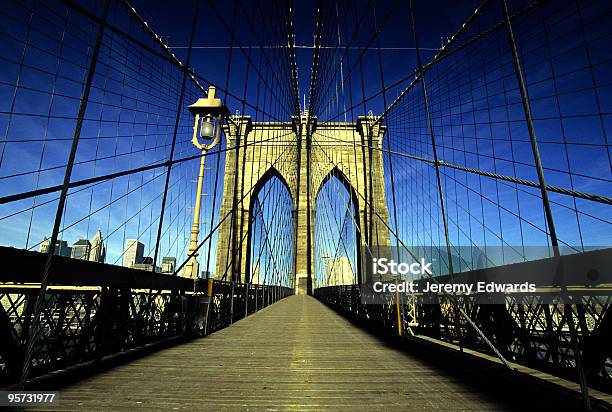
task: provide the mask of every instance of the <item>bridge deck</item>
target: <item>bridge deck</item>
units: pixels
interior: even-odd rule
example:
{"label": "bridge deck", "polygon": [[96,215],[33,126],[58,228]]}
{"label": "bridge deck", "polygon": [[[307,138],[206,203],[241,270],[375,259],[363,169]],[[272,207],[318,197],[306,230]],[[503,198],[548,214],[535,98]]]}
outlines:
{"label": "bridge deck", "polygon": [[360,329],[312,297],[293,296],[210,336],[165,349],[90,377],[62,389],[60,409],[98,410],[102,408],[112,410],[139,408],[168,410],[175,409],[228,409],[287,408],[320,410],[330,408],[379,410],[385,407],[397,409],[476,410],[505,410],[509,407],[480,390],[442,372],[419,359],[387,345],[378,338]]}

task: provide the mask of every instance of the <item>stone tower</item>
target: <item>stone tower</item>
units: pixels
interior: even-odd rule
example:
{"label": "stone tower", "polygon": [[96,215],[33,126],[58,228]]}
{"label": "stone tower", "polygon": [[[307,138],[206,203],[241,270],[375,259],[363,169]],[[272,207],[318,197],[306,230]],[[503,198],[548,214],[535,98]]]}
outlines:
{"label": "stone tower", "polygon": [[[388,213],[384,185],[382,150],[382,139],[386,130],[376,122],[377,118],[373,116],[361,116],[356,123],[333,122],[317,124],[316,118],[294,118],[292,123],[268,122],[252,122],[249,116],[233,116],[224,130],[227,141],[223,194],[220,217],[228,216],[220,225],[217,244],[216,277],[243,282],[248,281],[249,263],[247,249],[250,241],[249,222],[253,200],[259,190],[272,175],[278,177],[288,189],[293,201],[295,274],[294,285],[298,294],[312,293],[314,268],[313,244],[315,215],[314,205],[320,189],[332,175],[343,180],[357,207],[359,233],[358,240],[362,249],[366,245],[389,247]],[[359,281],[367,282],[364,275]]]}

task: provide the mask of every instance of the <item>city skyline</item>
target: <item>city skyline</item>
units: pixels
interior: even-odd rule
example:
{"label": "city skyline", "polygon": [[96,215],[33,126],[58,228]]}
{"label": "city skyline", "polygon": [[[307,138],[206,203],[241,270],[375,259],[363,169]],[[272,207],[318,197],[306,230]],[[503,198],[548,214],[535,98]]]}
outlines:
{"label": "city skyline", "polygon": [[[80,238],[70,245],[67,241],[62,239],[58,240],[55,254],[59,256],[68,257],[74,259],[87,260],[101,263],[105,263],[106,249],[101,231],[97,230],[91,242],[88,239]],[[136,269],[152,271],[153,267],[152,257],[144,256],[144,244],[136,239],[127,239],[123,254],[122,266]],[[174,274],[176,266],[176,257],[170,256],[163,256],[161,266],[155,266],[155,272],[170,274]],[[49,239],[45,239],[39,246],[38,252],[43,253],[47,253],[49,245]]]}

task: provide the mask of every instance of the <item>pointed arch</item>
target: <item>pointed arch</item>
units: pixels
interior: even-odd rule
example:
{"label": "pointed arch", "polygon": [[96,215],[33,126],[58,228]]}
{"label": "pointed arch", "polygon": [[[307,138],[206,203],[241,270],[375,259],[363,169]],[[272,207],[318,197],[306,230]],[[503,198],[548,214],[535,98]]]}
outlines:
{"label": "pointed arch", "polygon": [[[359,200],[355,189],[348,178],[338,166],[336,166],[331,169],[318,186],[314,199],[314,205],[316,205],[321,191],[331,179],[336,178],[346,190],[350,197],[353,208],[353,212],[352,217],[355,223],[355,231],[356,275],[358,284],[362,284],[362,254],[360,249],[362,245],[361,228],[359,210]],[[316,206],[314,210],[315,226],[317,217]]]}
{"label": "pointed arch", "polygon": [[291,202],[291,212],[293,231],[291,250],[293,255],[292,260],[292,271],[291,276],[295,277],[296,242],[296,233],[295,216],[296,204],[290,187],[283,175],[272,165],[258,180],[253,187],[250,197],[248,213],[247,238],[246,263],[245,268],[244,279],[245,283],[252,283],[252,278],[253,263],[251,257],[253,246],[253,240],[254,218],[253,211],[256,203],[262,190],[273,178],[277,178],[286,190]]}
{"label": "pointed arch", "polygon": [[285,187],[289,193],[290,197],[291,197],[293,210],[295,210],[295,199],[293,198],[293,194],[290,187],[285,178],[276,167],[270,166],[262,176],[258,180],[254,186],[251,195],[251,200],[249,206],[250,211],[254,201],[257,197],[259,193],[266,183],[274,177],[277,177]]}
{"label": "pointed arch", "polygon": [[336,177],[343,185],[349,193],[357,211],[357,222],[358,220],[359,203],[358,200],[357,193],[355,189],[348,178],[344,173],[338,166],[334,166],[322,180],[318,187],[317,191],[314,198],[315,202],[318,197],[321,190],[325,185],[332,177]]}

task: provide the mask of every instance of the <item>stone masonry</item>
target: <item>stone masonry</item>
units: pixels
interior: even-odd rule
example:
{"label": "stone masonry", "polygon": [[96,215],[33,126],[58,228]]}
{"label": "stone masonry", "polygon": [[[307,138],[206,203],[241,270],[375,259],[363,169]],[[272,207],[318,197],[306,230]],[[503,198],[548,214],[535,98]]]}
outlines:
{"label": "stone masonry", "polygon": [[[384,187],[383,163],[381,147],[385,128],[374,124],[376,118],[372,116],[359,117],[357,123],[329,123],[317,124],[314,117],[308,125],[307,117],[295,118],[292,123],[254,122],[247,116],[233,116],[224,129],[228,150],[226,154],[223,194],[220,217],[228,216],[219,227],[216,272],[215,277],[244,282],[249,280],[247,275],[252,269],[247,254],[250,236],[248,232],[252,201],[260,189],[271,176],[277,176],[288,188],[294,204],[294,225],[295,287],[298,294],[312,293],[314,266],[314,207],[317,194],[331,174],[346,180],[356,201],[359,217],[358,227],[362,248],[366,245],[389,247],[388,213]],[[237,140],[242,142],[242,147],[235,148]],[[362,277],[362,282],[371,281]]]}

